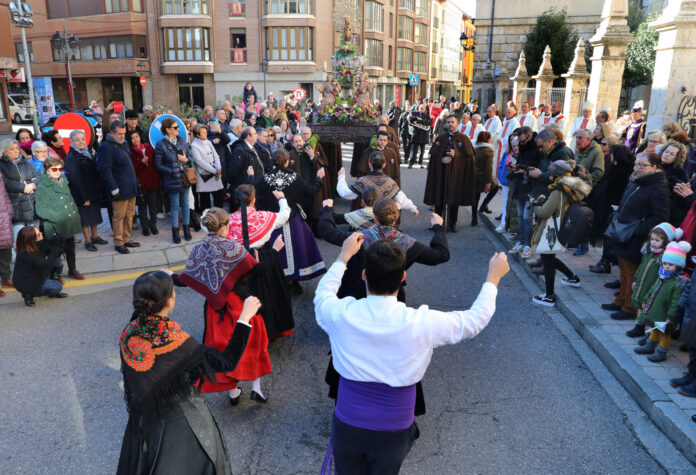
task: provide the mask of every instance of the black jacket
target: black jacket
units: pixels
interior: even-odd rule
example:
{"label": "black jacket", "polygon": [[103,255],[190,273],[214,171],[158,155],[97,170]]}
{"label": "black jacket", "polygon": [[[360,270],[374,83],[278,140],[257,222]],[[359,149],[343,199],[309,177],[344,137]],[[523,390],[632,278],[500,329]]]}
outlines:
{"label": "black jacket", "polygon": [[[109,133],[102,142],[99,147],[97,152],[96,161],[97,166],[109,199],[116,200],[127,200],[136,197],[138,188],[137,181],[137,176],[131,158],[131,153],[127,143],[120,144],[114,140]],[[118,194],[116,197],[112,192],[118,189]]]}
{"label": "black jacket", "polygon": [[[192,159],[185,140],[178,135],[176,147],[163,137],[156,145],[155,150],[154,162],[157,170],[160,174],[164,191],[170,193],[183,191],[185,187],[183,175],[183,170],[191,165]],[[183,163],[178,160],[177,154],[186,155],[189,160],[187,163]]]}
{"label": "black jacket", "polygon": [[668,221],[675,227],[679,227],[689,209],[689,205],[686,200],[674,192],[674,186],[680,183],[689,183],[688,175],[685,169],[680,166],[678,167],[673,164],[663,164],[663,168],[667,177],[668,187],[670,191],[670,217]]}
{"label": "black jacket", "polygon": [[[231,142],[230,137],[225,133],[208,132],[208,140],[212,143],[214,148],[220,159],[222,172],[222,178],[224,183],[229,183],[228,170],[229,162],[231,159],[231,151],[228,146]],[[218,143],[212,142],[216,139],[219,139]]]}
{"label": "black jacket", "polygon": [[58,236],[49,241],[44,239],[35,243],[38,250],[37,252],[29,252],[25,250],[21,250],[17,254],[12,280],[15,287],[20,293],[35,296],[41,295],[43,285],[49,277],[51,271],[55,266],[63,250],[62,239]]}
{"label": "black jacket", "polygon": [[281,191],[283,192],[291,210],[291,216],[293,217],[302,210],[306,217],[312,210],[305,208],[307,199],[312,197],[322,189],[323,183],[322,179],[317,177],[310,181],[303,180],[293,169],[288,168],[278,169],[274,169],[262,176],[256,183],[256,209],[277,212],[279,211],[278,200],[273,196],[272,191]]}
{"label": "black jacket", "polygon": [[538,167],[541,172],[540,176],[532,181],[532,189],[531,193],[535,198],[543,194],[548,196],[548,187],[553,181],[547,170],[552,162],[559,160],[563,160],[565,161],[574,160],[574,155],[572,151],[563,141],[557,142],[549,153],[544,155],[543,153]]}
{"label": "black jacket", "polygon": [[430,142],[430,129],[431,119],[426,113],[424,114],[413,112],[408,120],[410,125],[413,126],[412,144],[426,144]]}
{"label": "black jacket", "polygon": [[648,239],[650,230],[659,223],[667,221],[670,214],[670,192],[668,188],[666,174],[659,169],[657,172],[637,178],[628,184],[621,201],[618,212],[618,219],[623,223],[630,223],[638,220],[642,221],[633,236],[627,243],[616,243],[616,255],[639,264],[641,257],[641,248],[644,242]]}
{"label": "black jacket", "polygon": [[395,108],[389,110],[388,112],[389,120],[388,125],[393,128],[393,129],[398,130],[399,121],[402,111],[400,107],[393,107]]}
{"label": "black jacket", "polygon": [[26,184],[33,183],[37,184],[40,176],[36,169],[29,161],[22,159],[15,162],[4,154],[0,159],[0,174],[10,199],[13,211],[13,222],[32,221],[35,219],[35,195],[24,193],[24,188]]}
{"label": "black jacket", "polygon": [[[239,139],[232,146],[233,154],[228,167],[228,174],[232,188],[235,188],[242,184],[252,184],[257,180],[264,175],[265,171],[262,161],[258,154],[253,151],[243,140]],[[250,176],[246,173],[249,166],[253,167],[254,175]]]}
{"label": "black jacket", "polygon": [[611,212],[611,205],[619,205],[621,199],[629,181],[633,168],[633,161],[617,162],[610,165],[601,179],[593,188],[586,201],[594,212],[593,230],[592,235],[594,239],[600,239],[608,226]]}
{"label": "black jacket", "polygon": [[255,151],[256,149],[257,154],[261,160],[262,164],[264,168],[264,173],[271,170],[273,166],[271,156],[271,152],[269,148],[265,146],[258,142],[254,146]]}
{"label": "black jacket", "polygon": [[90,204],[98,204],[105,196],[105,189],[95,160],[87,157],[71,149],[66,157],[65,166],[65,171],[69,181],[69,185],[71,193],[75,201],[78,206],[84,206],[85,201],[90,201]]}
{"label": "black jacket", "polygon": [[[519,143],[519,153],[516,158],[516,164],[530,167],[539,168],[541,161],[545,156],[536,143],[536,132],[526,144]],[[533,185],[536,179],[529,177],[525,186],[524,181],[524,174],[513,174],[515,182],[514,193],[514,198],[523,201],[528,201],[530,192],[532,191]]]}

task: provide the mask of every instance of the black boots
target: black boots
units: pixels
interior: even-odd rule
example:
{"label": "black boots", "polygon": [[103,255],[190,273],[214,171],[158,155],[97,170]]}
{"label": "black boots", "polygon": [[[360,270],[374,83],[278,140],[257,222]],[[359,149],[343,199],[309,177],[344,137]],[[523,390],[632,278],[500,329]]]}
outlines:
{"label": "black boots", "polygon": [[606,258],[602,257],[599,262],[595,265],[589,266],[589,270],[594,273],[605,274],[609,274],[611,271],[611,264]]}
{"label": "black boots", "polygon": [[174,243],[177,244],[181,243],[181,239],[179,235],[179,229],[177,228],[172,227],[172,238]]}
{"label": "black boots", "polygon": [[22,294],[22,296],[24,300],[26,306],[31,307],[35,306],[35,303],[32,295],[28,294]]}
{"label": "black boots", "polygon": [[188,241],[192,240],[192,236],[190,230],[190,226],[188,225],[184,225],[183,228],[184,239],[187,241]]}
{"label": "black boots", "polygon": [[155,223],[154,223],[150,225],[150,232],[154,235],[158,235],[159,233],[159,232]]}
{"label": "black boots", "polygon": [[636,324],[634,328],[626,332],[626,336],[633,338],[643,336],[645,335],[645,325],[643,324]]}

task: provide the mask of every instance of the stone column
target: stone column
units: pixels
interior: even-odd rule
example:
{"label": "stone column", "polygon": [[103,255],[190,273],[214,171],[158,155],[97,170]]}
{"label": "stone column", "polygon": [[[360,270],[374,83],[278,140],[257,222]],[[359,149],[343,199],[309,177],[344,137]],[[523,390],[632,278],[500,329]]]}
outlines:
{"label": "stone column", "polygon": [[[670,0],[661,16],[649,24],[659,32],[658,44],[655,48],[656,52],[656,57],[648,117],[648,130],[661,130],[663,123],[677,121],[677,116],[682,99],[687,96],[696,96],[696,0]],[[688,132],[688,118],[680,117],[678,121],[682,127]],[[686,92],[681,92],[684,87]]]}
{"label": "stone column", "polygon": [[592,69],[588,90],[587,99],[594,104],[597,109],[603,106],[609,108],[612,122],[617,119],[619,101],[621,92],[627,45],[634,40],[630,32],[626,20],[628,12],[628,5],[627,0],[605,0],[601,22],[590,42],[593,46]]}
{"label": "stone column", "polygon": [[566,118],[566,124],[570,125],[579,116],[579,112],[582,103],[585,99],[581,94],[581,89],[586,88],[589,77],[590,77],[584,57],[585,53],[585,46],[584,41],[581,37],[577,43],[575,50],[575,54],[567,73],[562,75],[566,80],[565,96],[563,106],[563,114]]}
{"label": "stone column", "polygon": [[504,111],[506,107],[507,97],[503,96],[504,89],[509,88],[509,73],[504,63],[501,67],[500,75],[496,79],[496,103],[498,106],[499,110]]}
{"label": "stone column", "polygon": [[554,75],[550,61],[551,57],[551,53],[549,45],[547,45],[544,51],[542,64],[541,64],[537,75],[531,77],[536,81],[535,104],[538,108],[539,103],[546,103],[546,90],[552,86],[554,81],[558,76]]}
{"label": "stone column", "polygon": [[527,98],[523,96],[522,89],[527,87],[529,78],[526,67],[526,58],[523,50],[521,52],[518,61],[518,65],[514,76],[509,79],[513,82],[513,99],[518,108],[521,108],[522,102],[525,102]]}

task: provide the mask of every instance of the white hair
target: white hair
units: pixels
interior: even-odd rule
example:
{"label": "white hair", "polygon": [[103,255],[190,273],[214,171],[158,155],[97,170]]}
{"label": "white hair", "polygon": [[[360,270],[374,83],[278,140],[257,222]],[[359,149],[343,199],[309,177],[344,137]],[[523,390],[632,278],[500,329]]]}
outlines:
{"label": "white hair", "polygon": [[0,156],[5,154],[11,147],[19,143],[17,140],[13,139],[7,139],[0,142]]}
{"label": "white hair", "polygon": [[33,155],[39,148],[43,148],[42,147],[47,149],[48,147],[47,143],[39,140],[37,140],[32,143],[31,150]]}

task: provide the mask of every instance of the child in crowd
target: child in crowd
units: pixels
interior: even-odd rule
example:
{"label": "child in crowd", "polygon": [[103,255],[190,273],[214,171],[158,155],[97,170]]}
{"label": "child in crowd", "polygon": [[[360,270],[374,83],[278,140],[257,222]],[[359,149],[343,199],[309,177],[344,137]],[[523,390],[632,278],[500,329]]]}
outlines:
{"label": "child in crowd", "polygon": [[368,229],[374,225],[374,219],[373,206],[378,197],[376,187],[368,186],[363,190],[361,198],[361,208],[351,212],[343,214],[334,213],[333,216],[336,224],[349,224],[352,230],[357,230]]}
{"label": "child in crowd", "polygon": [[[693,277],[687,284],[681,297],[676,311],[674,315],[670,320],[673,324],[681,326],[680,340],[684,343],[688,345],[689,355],[689,362],[687,366],[687,372],[683,377],[670,380],[670,384],[677,389],[680,394],[690,397],[696,397],[696,285],[693,285]],[[696,258],[692,258],[692,261],[696,262]]]}
{"label": "child in crowd", "polygon": [[[676,229],[669,223],[663,222],[653,228],[649,236],[649,240],[644,245],[641,251],[643,255],[640,265],[636,271],[634,281],[632,285],[633,290],[631,302],[634,307],[640,309],[649,291],[658,279],[658,275],[664,251],[668,243],[682,238],[683,233],[681,229]],[[626,335],[633,338],[645,336],[645,323],[640,323],[640,315],[634,328],[626,332]]]}
{"label": "child in crowd", "polygon": [[649,324],[654,325],[661,322],[670,322],[663,332],[657,328],[653,329],[645,345],[633,349],[638,354],[649,354],[648,359],[653,362],[660,362],[665,360],[671,343],[671,332],[673,328],[671,321],[676,312],[683,289],[678,281],[679,271],[686,266],[686,256],[691,249],[690,244],[685,241],[669,243],[662,256],[662,265],[658,272],[658,278],[653,284],[645,295],[640,308],[639,324]]}
{"label": "child in crowd", "polygon": [[495,230],[500,233],[504,232],[506,228],[506,213],[510,183],[508,176],[510,169],[513,165],[515,154],[519,152],[519,144],[518,137],[513,133],[508,138],[508,149],[509,151],[498,163],[496,174],[498,181],[502,191],[503,202],[502,209],[502,213],[500,217],[500,224]]}

